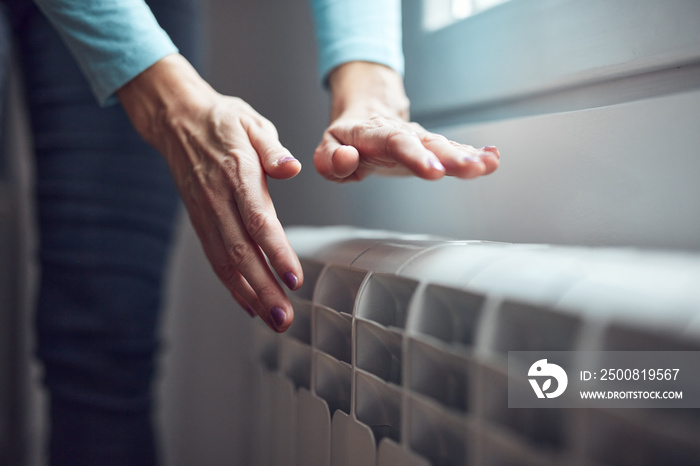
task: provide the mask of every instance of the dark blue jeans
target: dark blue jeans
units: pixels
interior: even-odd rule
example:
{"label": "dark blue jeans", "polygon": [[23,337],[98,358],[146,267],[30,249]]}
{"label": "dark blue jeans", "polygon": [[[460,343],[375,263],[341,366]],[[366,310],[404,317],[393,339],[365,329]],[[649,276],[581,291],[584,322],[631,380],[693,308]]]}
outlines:
{"label": "dark blue jeans", "polygon": [[[40,239],[38,255],[41,268],[41,280],[36,312],[37,351],[45,372],[44,380],[50,395],[50,456],[52,465],[153,465],[156,461],[152,423],[154,357],[158,347],[157,328],[163,278],[178,205],[177,194],[163,158],[139,138],[120,105],[100,109],[73,59],[56,32],[30,0],[3,0],[16,40],[29,109],[36,157],[36,201]],[[196,0],[153,0],[148,2],[160,23],[183,53],[196,65],[199,60],[200,14]]]}

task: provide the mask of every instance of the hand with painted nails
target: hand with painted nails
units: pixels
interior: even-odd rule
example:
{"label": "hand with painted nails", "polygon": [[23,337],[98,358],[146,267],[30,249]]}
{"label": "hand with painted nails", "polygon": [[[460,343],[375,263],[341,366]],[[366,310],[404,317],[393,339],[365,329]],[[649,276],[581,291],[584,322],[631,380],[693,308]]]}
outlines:
{"label": "hand with painted nails", "polygon": [[498,168],[500,156],[497,148],[491,146],[479,149],[449,140],[441,135],[429,132],[419,125],[408,121],[409,102],[405,94],[401,77],[394,71],[381,65],[364,62],[350,62],[336,68],[329,76],[332,99],[331,122],[314,154],[314,163],[319,173],[329,180],[341,182],[360,180],[373,173],[387,175],[412,175],[431,180],[438,179],[446,175],[467,179],[489,174]]}
{"label": "hand with painted nails", "polygon": [[137,130],[165,157],[206,255],[217,275],[239,304],[252,316],[259,315],[274,331],[283,332],[291,325],[294,317],[290,302],[273,274],[273,269],[289,289],[297,289],[303,281],[301,265],[288,240],[278,219],[268,191],[266,175],[279,179],[291,178],[300,171],[301,165],[279,141],[275,127],[242,100],[218,94],[197,73],[182,56],[175,54],[164,58],[132,80],[118,91],[118,96]]}

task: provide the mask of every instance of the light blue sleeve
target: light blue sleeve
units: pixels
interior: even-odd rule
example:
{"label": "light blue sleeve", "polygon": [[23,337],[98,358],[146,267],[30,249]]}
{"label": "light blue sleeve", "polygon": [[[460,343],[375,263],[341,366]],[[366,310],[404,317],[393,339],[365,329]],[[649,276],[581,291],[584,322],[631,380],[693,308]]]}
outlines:
{"label": "light blue sleeve", "polygon": [[114,94],[117,90],[141,72],[165,56],[178,51],[168,36],[160,27],[149,8],[142,0],[34,0],[57,30],[75,57],[88,80],[97,99],[102,106],[116,101]]}
{"label": "light blue sleeve", "polygon": [[310,0],[316,26],[316,33],[319,50],[319,72],[324,84],[329,73],[336,67],[344,63],[357,60],[375,62],[388,66],[403,75],[404,61],[402,49],[401,0]]}

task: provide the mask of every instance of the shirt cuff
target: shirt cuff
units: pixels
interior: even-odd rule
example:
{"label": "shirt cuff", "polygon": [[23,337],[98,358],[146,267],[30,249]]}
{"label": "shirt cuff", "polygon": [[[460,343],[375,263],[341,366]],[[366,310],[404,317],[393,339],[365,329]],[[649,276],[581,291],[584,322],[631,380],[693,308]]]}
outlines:
{"label": "shirt cuff", "polygon": [[97,63],[85,73],[93,75],[88,77],[92,90],[101,106],[105,106],[117,103],[116,91],[142,72],[166,56],[179,52],[167,35],[153,33],[151,38],[147,38],[136,44],[121,57],[113,63]]}

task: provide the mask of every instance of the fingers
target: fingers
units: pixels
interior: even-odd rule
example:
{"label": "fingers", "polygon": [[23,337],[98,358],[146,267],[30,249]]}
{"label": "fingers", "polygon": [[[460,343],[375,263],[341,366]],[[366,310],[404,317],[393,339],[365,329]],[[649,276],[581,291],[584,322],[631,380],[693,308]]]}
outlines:
{"label": "fingers", "polygon": [[331,162],[333,173],[340,178],[346,178],[356,171],[359,165],[360,157],[359,153],[355,147],[347,145],[340,145],[332,152]]}
{"label": "fingers", "polygon": [[398,120],[374,117],[367,120],[345,119],[341,117],[327,130],[314,155],[314,163],[320,174],[328,179],[336,181],[349,181],[362,179],[372,172],[397,175],[412,174],[421,178],[432,180],[438,179],[445,175],[468,179],[490,174],[498,168],[500,155],[495,147],[491,146],[479,149],[449,140],[441,135],[428,132],[419,125]]}
{"label": "fingers", "polygon": [[465,179],[475,178],[490,173],[498,167],[497,149],[493,152],[482,149],[477,149],[471,146],[460,144],[449,140],[442,135],[426,132],[421,136],[421,140],[425,147],[435,154],[446,168],[448,174],[454,176]]}
{"label": "fingers", "polygon": [[324,134],[323,139],[314,156],[314,163],[317,170],[321,175],[330,180],[336,181],[340,181],[352,176],[357,170],[359,165],[360,157],[359,153],[355,147],[341,144],[328,131]]}
{"label": "fingers", "polygon": [[229,290],[234,298],[241,308],[253,317],[257,315],[266,316],[266,309],[263,303],[259,300],[256,292],[236,268],[233,261],[228,258],[222,234],[215,220],[217,207],[213,205],[209,209],[197,194],[198,186],[193,184],[188,191],[189,196],[183,196],[190,220],[199,238],[205,253],[218,278]]}
{"label": "fingers", "polygon": [[402,131],[394,131],[388,135],[385,142],[386,146],[386,152],[390,157],[401,165],[407,168],[417,176],[427,179],[438,179],[445,175],[446,170],[444,166],[436,155],[424,146],[415,134]]}
{"label": "fingers", "polygon": [[[218,106],[206,122],[214,127],[211,131],[188,131],[179,137],[181,153],[168,159],[192,222],[214,271],[241,307],[253,316],[258,315],[273,329],[279,332],[285,331],[295,318],[292,307],[272,269],[292,291],[302,285],[303,279],[301,266],[278,220],[267,187],[267,178],[262,166],[289,154],[276,139],[275,127],[260,126],[251,131],[250,118],[243,122],[238,115],[247,112],[247,118],[253,110],[233,99],[228,105]],[[293,168],[286,174],[294,175],[301,166],[292,159]],[[277,172],[281,177],[286,176],[283,172]]]}
{"label": "fingers", "polygon": [[285,331],[293,321],[293,310],[291,304],[267,264],[261,248],[248,233],[236,202],[218,197],[210,197],[208,201],[200,198],[193,208],[188,207],[191,219],[197,231],[211,265],[220,280],[228,289],[244,310],[252,310],[258,315],[274,330],[281,332]]}
{"label": "fingers", "polygon": [[486,168],[485,174],[490,174],[498,168],[500,161],[500,153],[498,149],[494,146],[486,146],[480,149],[485,154],[481,156]]}
{"label": "fingers", "polygon": [[231,294],[244,311],[252,318],[256,318],[257,314],[253,308],[249,305],[247,303],[240,295],[240,294],[235,291],[234,290]]}
{"label": "fingers", "polygon": [[226,253],[216,267],[220,279],[226,284],[228,288],[240,294],[243,300],[275,331],[284,332],[292,323],[294,316],[292,307],[283,291],[267,265],[259,247],[252,242],[236,235],[231,231],[226,232],[225,227],[222,232],[222,239]]}
{"label": "fingers", "polygon": [[[282,226],[277,218],[274,206],[268,192],[265,174],[281,179],[293,177],[301,170],[301,164],[279,141],[276,129],[272,123],[257,114],[252,117],[241,121],[253,151],[248,151],[248,157],[243,156],[228,158],[223,168],[232,185],[236,204],[246,230],[254,243],[260,247],[279,276],[289,289],[294,290],[301,285],[303,279],[300,263],[287,239]],[[241,166],[247,161],[259,159],[266,173],[258,171],[254,162],[248,170]],[[243,144],[240,150],[244,153],[249,148]]]}
{"label": "fingers", "polygon": [[266,255],[275,271],[289,289],[296,290],[302,283],[303,278],[301,265],[288,240],[278,219],[271,199],[268,192],[264,174],[259,173],[257,182],[254,175],[246,176],[246,183],[238,182],[234,191],[235,203],[243,225],[254,244],[258,245]]}
{"label": "fingers", "polygon": [[[225,253],[224,262],[219,264],[222,279],[227,281],[231,289],[236,289],[267,323],[272,328],[281,332],[286,330],[293,320],[293,311],[292,307],[265,260],[264,252],[273,268],[291,290],[299,287],[303,280],[301,265],[288,240],[278,219],[268,192],[265,177],[259,164],[252,160],[257,157],[252,148],[249,157],[227,158],[222,166],[222,171],[233,188],[233,199],[229,199],[216,215]],[[260,303],[256,307],[244,293],[249,293],[246,281]]]}
{"label": "fingers", "polygon": [[257,120],[257,124],[248,124],[244,126],[247,132],[249,140],[259,157],[267,175],[276,179],[288,179],[297,175],[301,169],[301,163],[279,142],[277,132],[273,124],[266,120]]}
{"label": "fingers", "polygon": [[372,171],[383,171],[389,174],[403,174],[407,172],[426,179],[436,179],[445,175],[445,169],[435,155],[424,147],[417,135],[408,126],[404,127],[386,123],[378,119],[373,119],[368,122],[354,121],[338,121],[327,130],[314,156],[315,165],[320,174],[329,179],[337,181],[357,180],[363,178]]}

